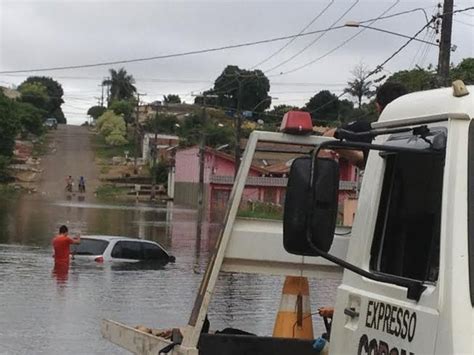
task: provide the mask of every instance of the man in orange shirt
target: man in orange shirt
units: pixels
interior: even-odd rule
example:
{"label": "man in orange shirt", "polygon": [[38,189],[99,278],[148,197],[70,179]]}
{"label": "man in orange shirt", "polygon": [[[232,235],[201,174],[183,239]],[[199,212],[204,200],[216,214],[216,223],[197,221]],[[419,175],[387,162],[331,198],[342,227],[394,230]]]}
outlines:
{"label": "man in orange shirt", "polygon": [[68,229],[66,225],[62,225],[59,230],[59,234],[54,238],[52,242],[54,250],[54,254],[55,264],[62,264],[69,265],[70,253],[70,244],[80,244],[80,237],[72,238],[68,236]]}

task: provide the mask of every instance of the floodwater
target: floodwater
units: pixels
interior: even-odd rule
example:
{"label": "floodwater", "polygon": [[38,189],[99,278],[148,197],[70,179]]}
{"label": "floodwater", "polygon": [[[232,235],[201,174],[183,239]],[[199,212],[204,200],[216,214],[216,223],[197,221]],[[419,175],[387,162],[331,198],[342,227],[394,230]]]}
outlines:
{"label": "floodwater", "polygon": [[[219,228],[217,224],[205,225],[200,243],[196,242],[196,214],[194,210],[176,206],[120,205],[95,204],[77,200],[46,202],[39,197],[26,196],[16,199],[0,199],[0,354],[123,354],[128,353],[100,337],[100,321],[105,318],[114,320],[133,326],[141,324],[149,327],[160,328],[184,326],[187,322],[211,249],[215,242]],[[68,224],[71,233],[133,236],[157,241],[176,257],[176,262],[163,267],[146,270],[87,263],[72,264],[67,275],[53,273],[51,238],[61,224]],[[283,278],[257,275],[221,273],[209,311],[210,329],[238,328],[261,335],[271,335],[274,321],[280,300]],[[309,280],[313,312],[322,306],[332,305],[339,280]],[[313,319],[316,337],[325,330],[317,314]]]}

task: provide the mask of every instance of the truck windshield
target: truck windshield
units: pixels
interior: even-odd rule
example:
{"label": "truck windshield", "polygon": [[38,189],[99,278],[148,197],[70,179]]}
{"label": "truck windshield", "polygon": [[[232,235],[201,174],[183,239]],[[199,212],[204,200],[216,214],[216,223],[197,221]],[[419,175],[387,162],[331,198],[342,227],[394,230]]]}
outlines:
{"label": "truck windshield", "polygon": [[[434,282],[438,280],[440,231],[443,173],[444,169],[444,154],[419,154],[407,152],[379,153],[385,159],[385,168],[382,191],[371,254],[370,266],[373,271],[417,280]],[[412,145],[413,141],[396,138],[397,145]]]}

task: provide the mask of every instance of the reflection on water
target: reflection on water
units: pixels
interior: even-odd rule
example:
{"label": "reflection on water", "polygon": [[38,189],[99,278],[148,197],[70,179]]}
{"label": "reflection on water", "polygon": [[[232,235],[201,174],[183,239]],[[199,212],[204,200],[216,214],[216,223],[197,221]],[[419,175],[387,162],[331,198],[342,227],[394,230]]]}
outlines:
{"label": "reflection on water", "polygon": [[[204,224],[201,239],[196,239],[196,214],[193,210],[168,206],[94,204],[74,201],[46,202],[30,196],[13,200],[0,200],[0,300],[0,354],[42,353],[47,354],[117,354],[125,353],[100,337],[100,319],[109,318],[131,325],[141,324],[158,328],[186,325],[211,249],[215,245],[219,224]],[[209,312],[211,329],[234,327],[263,335],[271,334],[274,320],[279,304],[283,279],[279,277],[239,274],[221,274]],[[61,224],[68,224],[71,233],[121,235],[138,237],[157,241],[176,257],[176,262],[163,265],[112,265],[73,261],[68,269],[54,268],[50,240]],[[332,304],[338,280],[311,280],[312,309]],[[323,332],[323,326],[319,319],[315,319],[316,334]]]}

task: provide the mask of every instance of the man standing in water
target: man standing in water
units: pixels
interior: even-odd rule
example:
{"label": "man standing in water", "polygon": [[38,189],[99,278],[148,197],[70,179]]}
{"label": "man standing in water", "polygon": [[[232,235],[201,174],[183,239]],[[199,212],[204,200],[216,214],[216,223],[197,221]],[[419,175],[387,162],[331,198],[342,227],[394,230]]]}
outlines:
{"label": "man standing in water", "polygon": [[59,230],[59,234],[55,236],[52,242],[54,250],[54,262],[53,274],[57,279],[58,283],[62,284],[66,282],[68,278],[69,267],[70,257],[70,244],[80,244],[80,237],[72,238],[68,236],[68,229],[66,225],[62,225]]}
{"label": "man standing in water", "polygon": [[59,234],[54,238],[52,242],[54,250],[54,254],[55,264],[62,264],[69,265],[70,253],[70,244],[80,244],[80,237],[72,238],[68,236],[68,229],[66,225],[62,225],[59,230]]}

